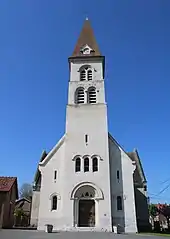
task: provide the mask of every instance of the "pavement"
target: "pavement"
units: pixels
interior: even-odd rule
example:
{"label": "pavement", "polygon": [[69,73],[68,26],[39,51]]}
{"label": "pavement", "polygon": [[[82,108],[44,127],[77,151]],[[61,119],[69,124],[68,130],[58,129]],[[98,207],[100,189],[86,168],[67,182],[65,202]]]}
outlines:
{"label": "pavement", "polygon": [[146,239],[144,238],[151,239],[162,239],[166,237],[160,236],[145,235],[139,234],[117,234],[105,232],[57,232],[49,233],[38,231],[15,230],[10,229],[12,230],[0,230],[0,239]]}

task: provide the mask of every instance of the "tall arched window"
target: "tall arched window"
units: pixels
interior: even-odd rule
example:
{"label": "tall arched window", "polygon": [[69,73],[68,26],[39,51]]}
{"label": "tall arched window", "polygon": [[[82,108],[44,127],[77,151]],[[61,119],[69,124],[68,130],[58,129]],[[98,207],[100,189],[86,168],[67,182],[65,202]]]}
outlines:
{"label": "tall arched window", "polygon": [[56,195],[52,197],[52,210],[57,210],[57,196]]}
{"label": "tall arched window", "polygon": [[81,67],[80,72],[80,81],[88,80],[92,80],[93,76],[93,72],[91,66],[87,65],[89,66],[85,66]]}
{"label": "tall arched window", "polygon": [[84,172],[88,172],[89,170],[89,158],[85,157],[87,158],[84,158]]}
{"label": "tall arched window", "polygon": [[96,103],[96,88],[94,87],[90,87],[88,90],[88,103]]}
{"label": "tall arched window", "polygon": [[84,102],[84,88],[83,87],[79,87],[79,89],[78,87],[75,93],[75,103],[78,104],[83,104]]}
{"label": "tall arched window", "polygon": [[98,170],[98,160],[95,156],[92,160],[92,164],[93,172],[99,171]]}
{"label": "tall arched window", "polygon": [[122,210],[122,197],[121,196],[117,196],[117,210]]}
{"label": "tall arched window", "polygon": [[81,171],[81,159],[80,158],[76,158],[75,165],[75,172],[77,172]]}

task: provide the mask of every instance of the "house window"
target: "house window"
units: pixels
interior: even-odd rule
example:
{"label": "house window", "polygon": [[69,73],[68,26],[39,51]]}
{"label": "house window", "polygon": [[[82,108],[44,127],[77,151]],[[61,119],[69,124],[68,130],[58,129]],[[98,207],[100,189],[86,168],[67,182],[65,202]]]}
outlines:
{"label": "house window", "polygon": [[89,170],[89,158],[85,157],[87,158],[84,158],[84,172],[88,172]]}
{"label": "house window", "polygon": [[98,171],[98,159],[96,157],[92,159],[92,163],[93,171],[94,172]]}
{"label": "house window", "polygon": [[52,210],[57,210],[57,196],[53,196],[52,199]]}
{"label": "house window", "polygon": [[76,90],[75,95],[75,103],[78,104],[83,104],[84,102],[84,88],[82,87],[80,87]]}
{"label": "house window", "polygon": [[117,178],[119,182],[120,175],[119,174],[119,170],[117,170]]}
{"label": "house window", "polygon": [[89,81],[93,79],[93,72],[91,66],[83,66],[80,70],[80,81],[88,80]]}
{"label": "house window", "polygon": [[58,179],[57,178],[57,170],[55,170],[54,173],[54,180]]}
{"label": "house window", "polygon": [[117,210],[122,210],[122,197],[121,196],[117,196]]}
{"label": "house window", "polygon": [[96,103],[96,91],[95,87],[90,87],[88,90],[88,103]]}
{"label": "house window", "polygon": [[76,158],[75,165],[75,172],[77,172],[81,171],[81,159],[80,158]]}

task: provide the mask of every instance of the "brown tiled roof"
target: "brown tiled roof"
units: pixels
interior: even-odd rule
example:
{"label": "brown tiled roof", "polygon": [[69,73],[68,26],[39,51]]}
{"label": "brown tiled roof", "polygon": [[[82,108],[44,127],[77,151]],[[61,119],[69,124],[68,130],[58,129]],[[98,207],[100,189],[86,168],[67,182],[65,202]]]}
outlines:
{"label": "brown tiled roof", "polygon": [[17,178],[15,177],[0,177],[0,192],[6,192],[10,191],[11,188],[15,182]]}
{"label": "brown tiled roof", "polygon": [[[90,56],[101,56],[101,54],[98,47],[96,40],[94,36],[93,30],[90,23],[88,19],[86,19],[81,32],[76,45],[73,53],[71,57],[76,57],[85,56],[87,55],[82,55],[81,50],[83,46],[87,45],[95,51],[93,51],[91,52]],[[87,56],[89,56],[88,54]]]}

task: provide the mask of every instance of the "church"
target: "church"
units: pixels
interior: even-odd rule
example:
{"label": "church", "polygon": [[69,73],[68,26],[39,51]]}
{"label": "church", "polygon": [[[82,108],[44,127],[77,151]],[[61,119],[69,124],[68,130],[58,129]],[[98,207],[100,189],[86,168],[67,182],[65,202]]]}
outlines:
{"label": "church", "polygon": [[45,230],[45,225],[49,224],[53,225],[53,229],[59,231],[105,231],[112,232],[117,227],[122,232],[131,233],[135,233],[148,227],[147,183],[138,152],[135,148],[132,152],[126,152],[111,135],[108,130],[107,115],[107,104],[105,98],[105,57],[101,54],[90,23],[88,19],[86,19],[72,55],[68,60],[69,64],[68,101],[66,107],[66,113],[65,132],[63,136],[50,152],[43,151],[37,169],[34,180],[31,216],[31,225],[37,227],[38,230]]}

